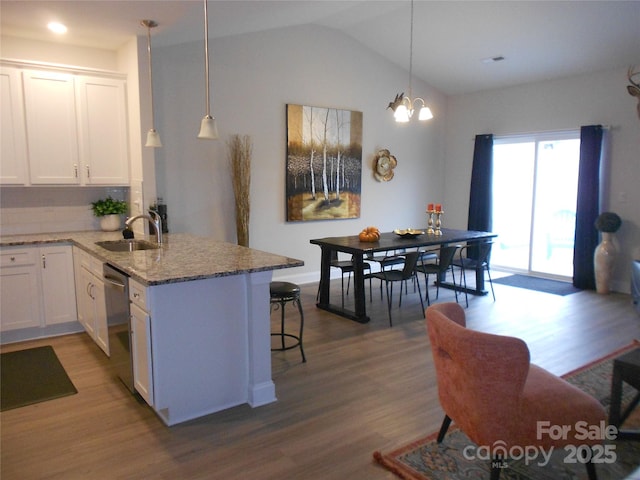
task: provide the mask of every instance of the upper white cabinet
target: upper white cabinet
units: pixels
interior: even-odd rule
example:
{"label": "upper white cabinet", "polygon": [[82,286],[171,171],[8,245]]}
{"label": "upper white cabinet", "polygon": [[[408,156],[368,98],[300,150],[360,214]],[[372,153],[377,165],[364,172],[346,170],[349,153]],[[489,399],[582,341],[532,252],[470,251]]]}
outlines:
{"label": "upper white cabinet", "polygon": [[0,130],[0,184],[26,184],[26,168],[27,160],[23,102],[23,93],[19,69],[2,66],[0,70],[0,102],[1,109]]}
{"label": "upper white cabinet", "polygon": [[29,167],[30,171],[30,180],[32,184],[80,184],[74,82],[74,75],[54,72],[24,70],[23,74]]}
{"label": "upper white cabinet", "polygon": [[125,84],[123,80],[96,77],[78,76],[76,80],[76,96],[79,122],[80,156],[83,166],[82,177],[85,184],[112,185],[126,185],[129,181],[129,170],[127,136],[126,105]]}
{"label": "upper white cabinet", "polygon": [[0,161],[0,182],[4,184],[45,185],[129,185],[129,163],[127,131],[126,84],[124,80],[115,76],[88,75],[63,69],[47,70],[43,68],[19,68],[15,65],[2,65],[2,157]]}

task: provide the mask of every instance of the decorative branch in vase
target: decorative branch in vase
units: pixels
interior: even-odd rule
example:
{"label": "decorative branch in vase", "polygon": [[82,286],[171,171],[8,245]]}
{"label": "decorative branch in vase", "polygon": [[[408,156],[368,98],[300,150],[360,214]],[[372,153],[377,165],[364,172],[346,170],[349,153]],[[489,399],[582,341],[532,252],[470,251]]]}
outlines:
{"label": "decorative branch in vase", "polygon": [[231,167],[234,193],[235,199],[237,243],[245,247],[249,246],[250,193],[251,165],[252,145],[250,136],[234,134],[230,138],[227,144],[229,151],[228,157]]}

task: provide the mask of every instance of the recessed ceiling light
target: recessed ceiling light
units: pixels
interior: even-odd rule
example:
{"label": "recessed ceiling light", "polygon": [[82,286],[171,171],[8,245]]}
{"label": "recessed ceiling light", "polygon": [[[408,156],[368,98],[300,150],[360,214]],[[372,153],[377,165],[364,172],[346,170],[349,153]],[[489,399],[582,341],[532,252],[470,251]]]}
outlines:
{"label": "recessed ceiling light", "polygon": [[49,30],[57,34],[63,34],[67,32],[67,28],[65,25],[58,22],[49,22],[47,26]]}
{"label": "recessed ceiling light", "polygon": [[482,59],[482,63],[489,64],[489,63],[493,63],[503,61],[505,60],[505,57],[501,55],[497,55],[499,56],[490,57]]}

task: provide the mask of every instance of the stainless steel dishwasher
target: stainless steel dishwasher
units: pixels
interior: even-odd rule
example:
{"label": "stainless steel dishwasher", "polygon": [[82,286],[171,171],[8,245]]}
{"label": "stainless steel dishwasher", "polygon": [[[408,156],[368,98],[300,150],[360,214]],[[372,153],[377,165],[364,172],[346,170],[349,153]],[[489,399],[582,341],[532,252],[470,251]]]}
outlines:
{"label": "stainless steel dishwasher", "polygon": [[109,342],[110,362],[118,376],[130,391],[134,393],[131,353],[130,311],[129,306],[128,276],[124,273],[108,264],[104,264],[103,271]]}

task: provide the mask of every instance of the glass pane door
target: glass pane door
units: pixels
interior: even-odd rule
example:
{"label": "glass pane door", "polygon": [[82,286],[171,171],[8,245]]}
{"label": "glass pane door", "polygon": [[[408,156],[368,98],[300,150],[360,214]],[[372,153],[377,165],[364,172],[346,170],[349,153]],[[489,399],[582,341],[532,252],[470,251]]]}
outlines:
{"label": "glass pane door", "polygon": [[493,211],[493,229],[498,235],[496,248],[492,250],[492,264],[516,271],[534,272],[550,276],[573,277],[573,253],[579,157],[579,140],[577,131],[539,138],[530,137],[498,139],[494,144]]}
{"label": "glass pane door", "polygon": [[573,277],[573,254],[575,227],[578,169],[579,163],[579,139],[538,142],[534,195],[533,226],[531,249],[531,271],[569,277]]}

